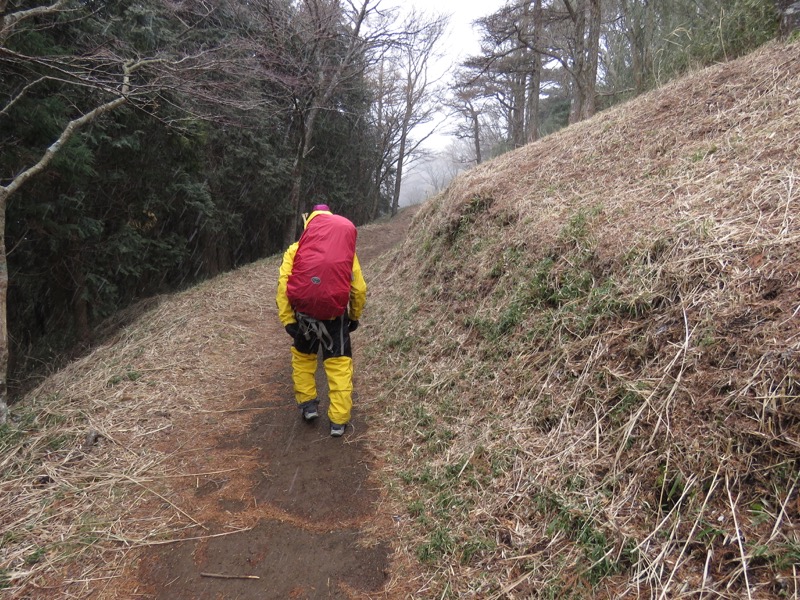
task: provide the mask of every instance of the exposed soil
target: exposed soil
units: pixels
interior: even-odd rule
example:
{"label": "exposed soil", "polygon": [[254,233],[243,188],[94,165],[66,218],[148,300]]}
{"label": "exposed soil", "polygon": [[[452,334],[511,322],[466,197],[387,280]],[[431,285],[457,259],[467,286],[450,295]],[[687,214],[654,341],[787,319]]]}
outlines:
{"label": "exposed soil", "polygon": [[[180,475],[170,481],[168,493],[160,492],[164,501],[177,507],[195,523],[184,540],[151,545],[139,551],[135,564],[97,593],[97,597],[128,597],[162,599],[212,599],[361,598],[384,597],[391,557],[387,537],[392,519],[376,510],[380,497],[368,443],[369,421],[359,402],[358,337],[370,334],[368,325],[354,334],[355,360],[355,386],[353,418],[343,438],[330,438],[327,416],[327,386],[321,364],[317,374],[321,417],[311,424],[303,422],[293,400],[288,337],[279,324],[271,297],[260,315],[236,315],[239,321],[256,328],[255,339],[263,340],[263,362],[249,380],[220,382],[219,401],[210,402],[209,410],[186,424],[182,431],[162,443]],[[371,261],[404,238],[413,210],[406,210],[390,221],[360,230],[357,251],[369,286]],[[364,317],[368,324],[369,302]]]}

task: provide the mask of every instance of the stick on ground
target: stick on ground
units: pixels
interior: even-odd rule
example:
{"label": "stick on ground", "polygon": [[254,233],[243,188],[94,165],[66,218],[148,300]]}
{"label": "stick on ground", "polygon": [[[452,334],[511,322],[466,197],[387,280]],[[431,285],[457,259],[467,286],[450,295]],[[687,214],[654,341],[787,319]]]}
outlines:
{"label": "stick on ground", "polygon": [[205,573],[199,573],[203,577],[215,578],[224,579],[252,579],[257,580],[261,578],[259,576],[249,575],[232,575],[212,573]]}

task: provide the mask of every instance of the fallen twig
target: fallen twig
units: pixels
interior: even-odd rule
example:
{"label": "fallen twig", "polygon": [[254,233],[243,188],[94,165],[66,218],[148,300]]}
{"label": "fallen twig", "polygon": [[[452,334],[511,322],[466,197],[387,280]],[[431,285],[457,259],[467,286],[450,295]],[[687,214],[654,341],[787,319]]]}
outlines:
{"label": "fallen twig", "polygon": [[213,573],[200,573],[201,577],[205,577],[223,579],[248,579],[257,580],[261,578],[259,576],[251,575],[232,575]]}

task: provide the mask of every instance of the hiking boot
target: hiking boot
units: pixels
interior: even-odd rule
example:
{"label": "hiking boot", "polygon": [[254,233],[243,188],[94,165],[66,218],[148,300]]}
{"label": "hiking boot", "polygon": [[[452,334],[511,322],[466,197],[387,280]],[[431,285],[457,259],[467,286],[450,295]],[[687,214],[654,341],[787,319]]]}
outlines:
{"label": "hiking boot", "polygon": [[306,421],[311,421],[319,416],[318,409],[318,401],[312,400],[304,403],[300,406],[302,413],[303,419]]}
{"label": "hiking boot", "polygon": [[346,425],[344,424],[339,424],[331,423],[330,434],[333,437],[341,437],[345,433]]}

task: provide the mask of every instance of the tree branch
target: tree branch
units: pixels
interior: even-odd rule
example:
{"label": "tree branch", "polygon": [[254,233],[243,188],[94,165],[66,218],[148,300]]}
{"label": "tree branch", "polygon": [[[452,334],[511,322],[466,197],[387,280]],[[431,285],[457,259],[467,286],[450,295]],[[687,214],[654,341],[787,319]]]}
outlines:
{"label": "tree branch", "polygon": [[68,0],[57,0],[53,4],[46,6],[41,6],[19,11],[9,14],[5,14],[7,4],[7,0],[3,0],[0,4],[0,43],[4,43],[5,41],[17,24],[24,20],[38,16],[55,12],[66,6]]}
{"label": "tree branch", "polygon": [[98,118],[103,114],[112,110],[123,104],[127,101],[127,95],[130,85],[130,76],[133,71],[140,66],[140,63],[128,64],[124,65],[124,72],[123,83],[120,96],[99,106],[79,117],[70,121],[55,142],[48,147],[38,162],[16,176],[9,185],[2,187],[7,198],[14,193],[30,178],[44,170],[49,164],[57,153],[72,137],[80,128]]}
{"label": "tree branch", "polygon": [[0,109],[0,116],[5,115],[13,106],[15,104],[24,97],[27,91],[41,82],[48,79],[47,77],[41,77],[26,85],[9,101],[7,105]]}

